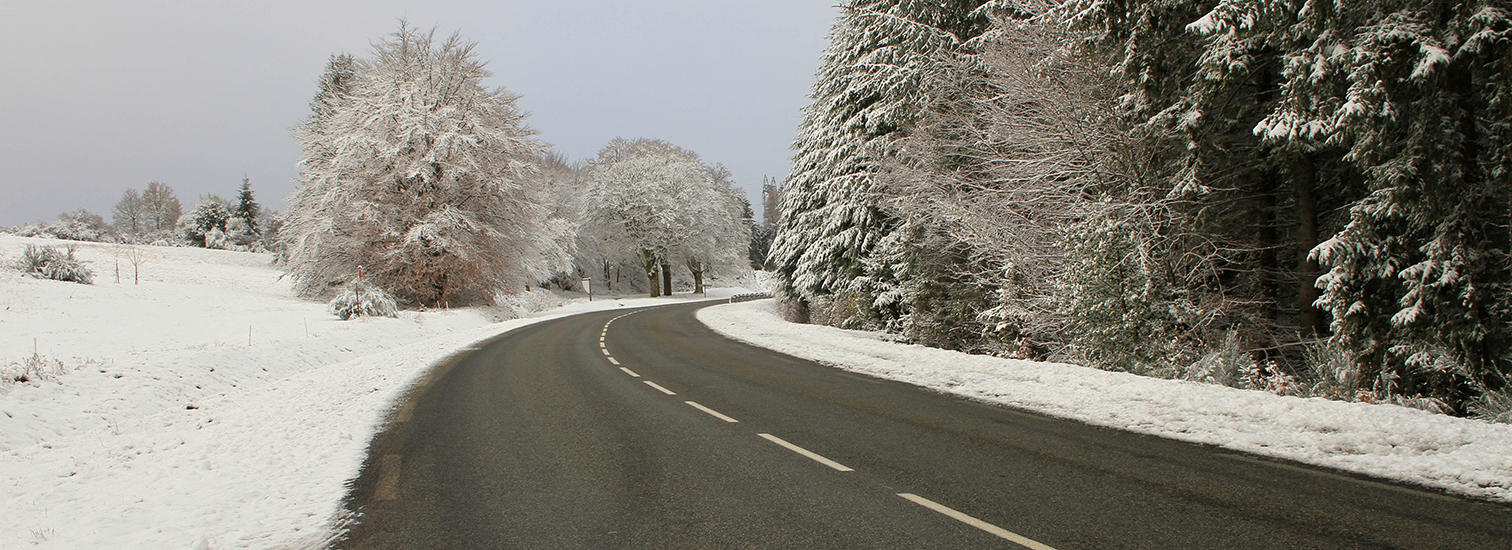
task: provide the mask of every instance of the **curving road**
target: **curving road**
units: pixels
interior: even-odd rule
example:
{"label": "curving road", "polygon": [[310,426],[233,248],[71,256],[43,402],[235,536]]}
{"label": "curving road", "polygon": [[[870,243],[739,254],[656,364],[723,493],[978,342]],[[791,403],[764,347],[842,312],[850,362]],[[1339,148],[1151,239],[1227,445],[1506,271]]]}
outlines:
{"label": "curving road", "polygon": [[1512,548],[1512,507],[1479,502],[1212,448],[1096,427],[948,397],[911,386],[855,375],[725,339],[698,323],[693,304],[587,314],[541,323],[502,335],[434,370],[372,443],[369,456],[346,501],[354,519],[336,547],[365,548]]}

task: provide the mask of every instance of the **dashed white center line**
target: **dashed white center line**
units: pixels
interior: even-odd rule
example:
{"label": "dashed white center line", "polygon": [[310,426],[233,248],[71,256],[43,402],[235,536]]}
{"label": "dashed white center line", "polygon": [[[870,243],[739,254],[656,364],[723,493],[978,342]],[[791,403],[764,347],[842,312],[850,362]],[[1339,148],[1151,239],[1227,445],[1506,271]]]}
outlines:
{"label": "dashed white center line", "polygon": [[737,423],[737,420],[693,401],[685,401],[685,403],[695,408],[727,423]]}
{"label": "dashed white center line", "polygon": [[776,436],[766,433],[760,433],[759,436],[801,455],[841,472],[850,472],[854,470],[850,468],[788,442]]}
{"label": "dashed white center line", "polygon": [[638,378],[641,376],[629,369],[624,367],[620,367],[620,370],[632,377]]}
{"label": "dashed white center line", "polygon": [[644,383],[662,392],[667,395],[676,395],[674,392],[651,381],[647,380]]}
{"label": "dashed white center line", "polygon": [[915,494],[907,493],[899,493],[898,496],[946,516],[1024,547],[1036,550],[1054,550],[1052,547],[1001,528],[963,513]]}
{"label": "dashed white center line", "polygon": [[621,364],[613,357],[611,356],[607,358],[610,363],[617,366]]}
{"label": "dashed white center line", "polygon": [[601,347],[601,352],[606,356],[610,356],[610,352],[606,349],[602,349]]}

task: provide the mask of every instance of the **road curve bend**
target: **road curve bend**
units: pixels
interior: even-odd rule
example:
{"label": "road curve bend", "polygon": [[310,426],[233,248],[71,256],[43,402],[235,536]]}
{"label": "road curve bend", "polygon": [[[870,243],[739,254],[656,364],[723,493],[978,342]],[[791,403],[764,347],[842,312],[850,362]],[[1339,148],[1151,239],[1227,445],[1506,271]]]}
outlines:
{"label": "road curve bend", "polygon": [[693,318],[702,303],[592,313],[535,324],[501,335],[435,368],[410,394],[370,445],[370,454],[345,500],[352,520],[334,546],[348,548],[1445,548],[1512,548],[1512,508],[1198,445],[1107,429],[954,398],[916,387],[849,373],[722,338]]}

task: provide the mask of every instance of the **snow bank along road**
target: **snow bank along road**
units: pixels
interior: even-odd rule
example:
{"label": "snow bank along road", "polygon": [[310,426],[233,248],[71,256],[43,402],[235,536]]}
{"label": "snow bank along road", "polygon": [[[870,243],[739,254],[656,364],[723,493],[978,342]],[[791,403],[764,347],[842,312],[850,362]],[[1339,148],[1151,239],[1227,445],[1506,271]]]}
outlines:
{"label": "snow bank along road", "polygon": [[1505,548],[1512,535],[1512,508],[1322,471],[1218,449],[990,406],[818,365],[722,338],[694,319],[695,304],[586,314],[529,326],[491,340],[431,372],[378,434],[346,503],[354,519],[337,546],[361,547],[912,548],[1352,548],[1356,547]]}

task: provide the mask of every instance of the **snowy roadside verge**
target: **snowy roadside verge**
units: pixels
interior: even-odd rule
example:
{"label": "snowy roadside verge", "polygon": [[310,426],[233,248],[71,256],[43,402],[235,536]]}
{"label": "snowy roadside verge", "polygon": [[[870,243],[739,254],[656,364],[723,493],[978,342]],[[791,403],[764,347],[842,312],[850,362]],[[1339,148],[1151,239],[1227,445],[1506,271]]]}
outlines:
{"label": "snowy roadside verge", "polygon": [[[265,255],[197,249],[147,247],[140,285],[132,282],[129,264],[122,283],[114,283],[114,246],[0,236],[0,362],[13,362],[36,353],[63,363],[61,371],[25,383],[0,382],[0,547],[99,548],[306,548],[326,542],[350,480],[357,476],[372,436],[410,386],[438,362],[471,344],[526,325],[583,312],[681,302],[702,297],[603,299],[593,301],[534,291],[499,307],[401,313],[399,317],[335,321],[321,303],[298,299]],[[79,256],[97,273],[94,286],[22,277],[8,265],[27,244],[79,246]],[[497,317],[545,309],[550,311],[499,323]],[[711,299],[736,291],[710,290]]]}
{"label": "snowy roadside verge", "polygon": [[772,299],[702,308],[697,318],[718,333],[743,342],[850,371],[913,384],[941,392],[1103,426],[1200,443],[1417,484],[1486,499],[1512,503],[1512,426],[1445,416],[1393,405],[1337,402],[1319,398],[1297,398],[1186,381],[1164,380],[1079,366],[988,357],[885,341],[879,334],[786,322],[774,312]]}

